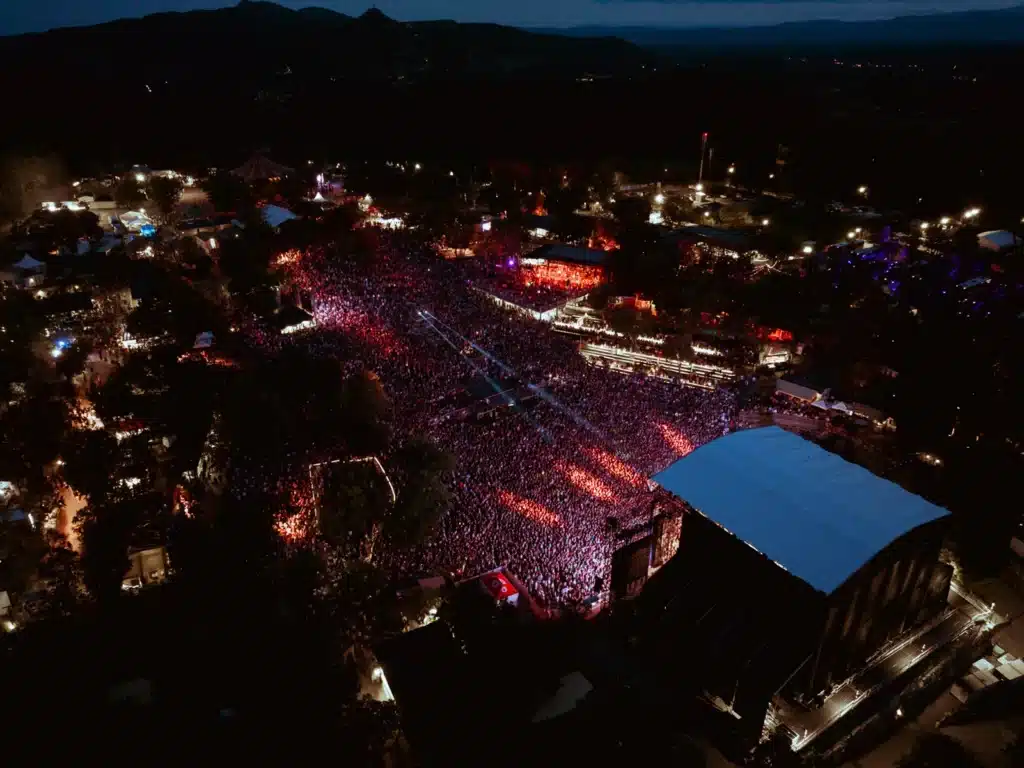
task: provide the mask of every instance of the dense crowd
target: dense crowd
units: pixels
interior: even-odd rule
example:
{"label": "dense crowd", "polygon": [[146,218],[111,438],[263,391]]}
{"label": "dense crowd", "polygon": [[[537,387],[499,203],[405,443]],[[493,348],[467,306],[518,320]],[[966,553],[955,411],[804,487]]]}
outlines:
{"label": "dense crowd", "polygon": [[[588,365],[577,352],[575,340],[551,332],[547,325],[502,310],[470,287],[463,273],[396,235],[384,238],[377,259],[370,265],[332,259],[314,250],[290,267],[290,278],[312,294],[317,329],[287,339],[314,354],[336,356],[350,372],[365,368],[378,374],[395,407],[396,434],[424,434],[454,455],[458,465],[450,484],[454,502],[434,536],[415,550],[383,553],[381,562],[400,574],[417,575],[447,572],[466,576],[504,564],[518,576],[540,602],[548,606],[577,604],[594,593],[596,578],[608,579],[613,538],[609,518],[623,529],[650,519],[652,503],[648,477],[700,445],[723,434],[736,410],[734,396],[725,390],[709,392],[658,379],[625,375]],[[499,380],[518,380],[517,396],[502,395],[500,408],[467,418],[466,411],[449,405],[474,377],[502,390]]]}

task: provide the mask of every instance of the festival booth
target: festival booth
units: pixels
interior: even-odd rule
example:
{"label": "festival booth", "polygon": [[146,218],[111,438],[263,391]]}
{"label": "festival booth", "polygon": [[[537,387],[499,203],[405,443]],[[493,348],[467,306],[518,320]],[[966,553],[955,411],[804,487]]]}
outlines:
{"label": "festival booth", "polygon": [[27,254],[0,274],[0,279],[19,288],[35,288],[45,280],[46,264]]}

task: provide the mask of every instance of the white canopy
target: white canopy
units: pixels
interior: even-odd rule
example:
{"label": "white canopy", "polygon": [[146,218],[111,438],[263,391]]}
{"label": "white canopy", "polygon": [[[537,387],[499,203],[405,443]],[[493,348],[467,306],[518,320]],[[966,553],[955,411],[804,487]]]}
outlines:
{"label": "white canopy", "polygon": [[296,219],[299,217],[288,209],[274,205],[266,205],[262,210],[262,216],[267,225],[275,229],[287,221]]}
{"label": "white canopy", "polygon": [[14,268],[27,271],[39,269],[45,265],[26,253],[19,261],[14,264]]}
{"label": "white canopy", "polygon": [[978,236],[978,243],[980,247],[986,248],[992,250],[1000,250],[1018,245],[1021,240],[1014,233],[1004,230],[994,230],[981,233]]}

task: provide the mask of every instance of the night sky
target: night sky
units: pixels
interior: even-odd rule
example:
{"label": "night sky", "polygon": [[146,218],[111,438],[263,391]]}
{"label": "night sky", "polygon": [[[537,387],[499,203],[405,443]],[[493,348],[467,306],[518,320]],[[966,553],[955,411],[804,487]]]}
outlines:
{"label": "night sky", "polygon": [[[743,26],[815,19],[836,19],[852,21],[934,12],[1009,7],[1021,0],[766,0],[758,3],[747,0],[710,0],[703,2],[670,0],[377,0],[377,7],[394,18],[408,21],[444,18],[460,21],[489,22],[526,26],[627,25],[692,26]],[[0,0],[0,34],[40,31],[59,26],[91,24],[126,16],[141,16],[151,12],[221,7],[232,3],[215,0],[52,0]],[[319,5],[357,16],[369,6],[368,0],[283,0],[280,4],[292,7]]]}

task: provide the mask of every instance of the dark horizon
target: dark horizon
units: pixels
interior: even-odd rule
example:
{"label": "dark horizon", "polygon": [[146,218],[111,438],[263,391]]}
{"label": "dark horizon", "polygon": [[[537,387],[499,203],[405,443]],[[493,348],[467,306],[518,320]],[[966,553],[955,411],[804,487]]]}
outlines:
{"label": "dark horizon", "polygon": [[[849,22],[877,21],[900,17],[1010,8],[1020,4],[1014,0],[766,0],[759,2],[743,0],[711,0],[707,2],[677,2],[670,0],[569,0],[556,4],[534,0],[510,4],[493,0],[482,2],[470,0],[383,0],[373,4],[363,0],[283,0],[279,4],[292,9],[314,6],[356,16],[374,6],[399,21],[420,21],[450,19],[458,22],[491,23],[527,28],[620,27],[644,27],[675,28],[768,26],[790,22],[834,20]],[[124,18],[135,18],[154,13],[224,8],[236,4],[214,0],[104,0],[84,5],[68,0],[63,0],[43,6],[23,0],[11,0],[0,8],[0,36],[39,32],[70,26],[88,26]]]}

